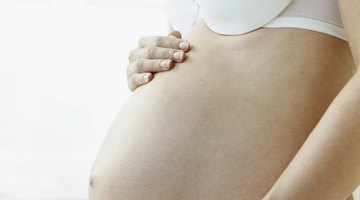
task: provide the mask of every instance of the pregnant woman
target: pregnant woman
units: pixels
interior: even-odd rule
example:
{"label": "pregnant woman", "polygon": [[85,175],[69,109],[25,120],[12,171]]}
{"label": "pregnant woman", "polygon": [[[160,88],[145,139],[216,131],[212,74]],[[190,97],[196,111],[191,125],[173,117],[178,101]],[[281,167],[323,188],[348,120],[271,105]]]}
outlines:
{"label": "pregnant woman", "polygon": [[173,37],[146,37],[140,40],[139,47],[131,52],[128,70],[130,88],[133,92],[116,117],[105,139],[92,169],[89,184],[90,200],[273,200],[338,200],[353,199],[351,194],[360,183],[360,75],[358,71],[360,47],[360,0],[354,0],[197,0],[171,0],[170,4],[171,22],[174,30],[180,30],[185,38]]}

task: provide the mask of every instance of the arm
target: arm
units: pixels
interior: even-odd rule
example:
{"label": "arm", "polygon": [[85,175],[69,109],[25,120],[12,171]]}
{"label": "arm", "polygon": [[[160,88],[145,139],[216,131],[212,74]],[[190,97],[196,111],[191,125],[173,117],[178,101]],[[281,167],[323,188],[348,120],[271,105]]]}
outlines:
{"label": "arm", "polygon": [[335,99],[327,110],[322,118],[293,159],[263,200],[291,200],[295,199],[308,200],[345,200],[360,183],[360,73],[357,73],[347,84]]}
{"label": "arm", "polygon": [[[319,122],[288,166],[264,198],[263,200],[291,200],[295,199],[308,200],[342,200],[347,198],[360,183],[360,73],[359,69],[352,78],[337,96],[327,110]],[[360,9],[360,0],[339,0],[339,5],[345,29],[347,33],[356,65],[359,66],[360,48]]]}

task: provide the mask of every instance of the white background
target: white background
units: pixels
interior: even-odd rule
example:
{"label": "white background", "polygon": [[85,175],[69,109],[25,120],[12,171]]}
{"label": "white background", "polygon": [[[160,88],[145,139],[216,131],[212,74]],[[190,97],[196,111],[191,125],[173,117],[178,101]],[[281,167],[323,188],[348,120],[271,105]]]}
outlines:
{"label": "white background", "polygon": [[72,0],[39,0],[35,1],[23,0],[0,0],[0,200],[13,198],[24,199],[87,199],[87,185],[90,168],[103,139],[112,121],[122,104],[131,93],[127,86],[126,75],[127,56],[129,51],[136,47],[139,37],[147,35],[163,35],[168,33],[167,15],[163,1],[153,3],[130,0],[126,1],[112,1],[94,0],[90,1]]}
{"label": "white background", "polygon": [[87,199],[87,185],[90,168],[102,141],[116,113],[131,93],[127,87],[126,76],[127,55],[130,50],[135,47],[139,38],[146,35],[165,35],[168,31],[167,14],[164,0],[18,0],[0,0],[0,200],[11,199]]}

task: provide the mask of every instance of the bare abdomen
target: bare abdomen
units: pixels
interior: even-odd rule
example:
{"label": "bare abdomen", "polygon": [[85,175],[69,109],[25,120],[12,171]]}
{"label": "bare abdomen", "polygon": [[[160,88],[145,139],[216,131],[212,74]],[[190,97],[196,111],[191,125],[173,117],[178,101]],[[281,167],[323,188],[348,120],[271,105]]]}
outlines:
{"label": "bare abdomen", "polygon": [[[291,61],[280,58],[287,55],[286,47],[292,50],[292,46],[284,46],[284,51],[266,54],[261,53],[261,59],[256,59],[251,50],[239,50],[238,54],[231,52],[215,55],[212,51],[201,51],[209,48],[194,38],[188,38],[195,48],[188,53],[188,60],[168,72],[157,74],[152,82],[137,89],[123,106],[108,133],[92,169],[90,189],[90,200],[122,199],[131,200],[206,200],[261,199],[280,175],[316,124],[327,107],[352,73],[348,66],[326,65],[313,55],[300,54],[293,56]],[[303,60],[305,55],[309,60]]]}

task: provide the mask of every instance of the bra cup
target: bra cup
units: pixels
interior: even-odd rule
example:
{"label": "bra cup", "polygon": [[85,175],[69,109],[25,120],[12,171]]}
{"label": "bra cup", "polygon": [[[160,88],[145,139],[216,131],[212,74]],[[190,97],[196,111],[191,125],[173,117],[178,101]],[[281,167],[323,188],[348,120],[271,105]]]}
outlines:
{"label": "bra cup", "polygon": [[246,33],[254,30],[261,27],[269,22],[283,11],[293,0],[225,0],[198,0],[199,7],[201,15],[208,27],[213,31],[219,34],[226,35],[233,35]]}
{"label": "bra cup", "polygon": [[202,18],[211,31],[224,35],[238,35],[250,32],[262,27],[271,28],[278,28],[282,27],[291,28],[298,28],[310,30],[331,35],[347,41],[346,34],[343,27],[338,5],[337,0],[270,0],[177,0],[167,0],[169,3],[169,18],[172,26],[175,30],[179,30],[184,36],[188,34],[192,26],[197,20]]}

